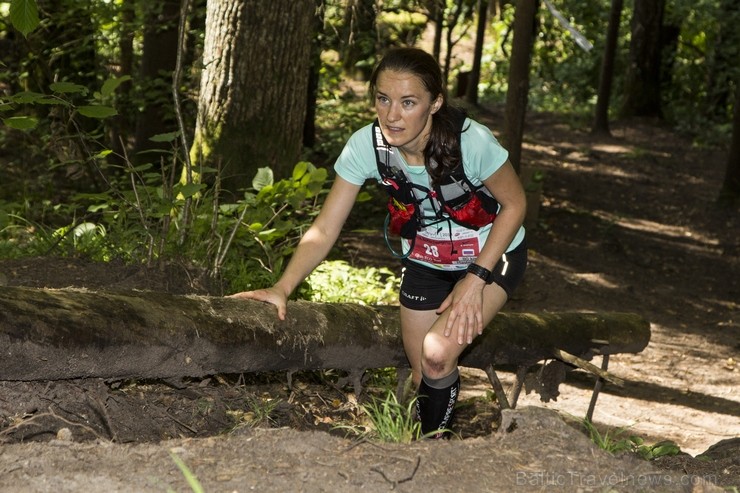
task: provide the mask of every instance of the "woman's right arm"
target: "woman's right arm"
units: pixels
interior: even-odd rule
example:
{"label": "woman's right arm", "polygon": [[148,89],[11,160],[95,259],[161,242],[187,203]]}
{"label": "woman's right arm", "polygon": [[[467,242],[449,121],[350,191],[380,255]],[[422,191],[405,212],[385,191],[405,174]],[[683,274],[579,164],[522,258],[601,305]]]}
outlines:
{"label": "woman's right arm", "polygon": [[353,184],[337,176],[319,214],[301,239],[284,272],[279,280],[270,288],[253,291],[247,291],[233,294],[228,297],[240,299],[253,299],[274,304],[277,308],[278,318],[284,321],[287,309],[287,299],[296,288],[326,257],[335,243],[360,191],[361,186]]}

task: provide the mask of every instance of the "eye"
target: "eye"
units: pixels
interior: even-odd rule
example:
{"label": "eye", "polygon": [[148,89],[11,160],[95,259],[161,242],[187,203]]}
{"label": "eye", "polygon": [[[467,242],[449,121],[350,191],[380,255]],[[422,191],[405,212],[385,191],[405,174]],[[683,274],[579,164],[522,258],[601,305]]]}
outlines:
{"label": "eye", "polygon": [[388,104],[388,98],[384,96],[380,96],[379,94],[376,99],[378,103],[383,104],[383,105]]}
{"label": "eye", "polygon": [[415,104],[416,103],[412,100],[404,100],[402,103],[404,107],[409,108],[413,107]]}

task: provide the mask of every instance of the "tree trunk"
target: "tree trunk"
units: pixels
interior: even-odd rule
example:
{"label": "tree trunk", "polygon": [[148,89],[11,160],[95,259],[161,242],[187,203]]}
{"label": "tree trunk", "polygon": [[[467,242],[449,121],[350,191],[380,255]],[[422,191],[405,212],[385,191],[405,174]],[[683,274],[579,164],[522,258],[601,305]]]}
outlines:
{"label": "tree trunk", "polygon": [[505,125],[502,142],[509,152],[509,159],[517,172],[520,170],[521,152],[525,118],[528,101],[530,63],[533,39],[534,22],[539,0],[519,0],[516,5],[514,24],[514,33],[506,99],[505,116]]}
{"label": "tree trunk", "polygon": [[195,170],[200,166],[222,169],[222,189],[236,193],[239,189],[249,186],[258,168],[271,167],[278,178],[287,177],[300,156],[306,108],[313,22],[316,3],[312,0],[212,0],[207,3],[206,31],[196,129],[190,154]]}
{"label": "tree trunk", "polygon": [[170,143],[156,143],[149,140],[156,135],[171,132],[178,129],[172,105],[171,95],[172,75],[176,65],[178,45],[178,31],[180,11],[180,0],[160,0],[144,4],[146,14],[140,71],[140,81],[144,103],[143,111],[139,111],[136,123],[134,153],[136,162],[151,162],[151,155],[137,155],[142,152],[153,149],[170,149]]}
{"label": "tree trunk", "polygon": [[[109,162],[119,165],[124,165],[123,156],[130,150],[128,144],[129,136],[134,133],[135,125],[135,116],[138,112],[132,101],[132,80],[122,83],[117,92],[116,107],[118,114],[110,119],[110,147],[113,153],[108,156]],[[136,20],[135,0],[123,0],[120,4],[118,14],[120,19],[118,23],[119,33],[119,68],[116,73],[117,77],[128,76],[133,78],[134,58],[134,39]]]}
{"label": "tree trunk", "polygon": [[[287,320],[278,321],[273,306],[259,302],[196,296],[179,296],[148,292],[101,292],[0,287],[0,380],[51,380],[92,377],[101,378],[161,378],[200,377],[213,374],[321,369],[360,370],[371,368],[404,367],[408,366],[401,340],[397,307],[370,307],[352,304],[329,304],[290,302]],[[650,336],[649,323],[635,314],[615,313],[590,314],[582,313],[500,313],[460,358],[460,365],[484,369],[490,366],[530,366],[544,359],[551,359],[557,348],[587,360],[595,354],[638,353],[647,346]]]}
{"label": "tree trunk", "polygon": [[736,83],[734,108],[733,127],[731,142],[726,168],[725,175],[719,198],[719,204],[728,206],[740,203],[740,76]]}
{"label": "tree trunk", "polygon": [[487,22],[488,0],[478,0],[478,20],[472,67],[465,96],[466,101],[473,105],[478,105],[478,86],[480,81],[481,67],[481,61]]}
{"label": "tree trunk", "polygon": [[622,109],[622,116],[633,116],[662,117],[661,102],[661,29],[665,4],[665,0],[635,0],[631,29],[630,58],[625,81],[625,99]]}
{"label": "tree trunk", "polygon": [[[310,148],[314,148],[316,141],[316,119],[318,92],[320,80],[320,73],[322,65],[321,55],[322,51],[321,43],[318,36],[314,36],[311,45],[311,62],[309,68],[309,72],[306,103],[306,112],[303,129],[303,147]],[[324,10],[320,5],[321,0],[314,0],[316,3],[316,14],[314,18],[314,32],[319,33],[322,28],[324,20]]]}
{"label": "tree trunk", "polygon": [[434,34],[432,54],[437,61],[441,64],[441,50],[446,6],[445,5],[445,0],[432,0],[431,14],[434,24]]}
{"label": "tree trunk", "polygon": [[606,135],[610,135],[609,120],[609,109],[612,83],[617,43],[619,35],[619,28],[623,4],[623,0],[612,0],[609,18],[607,34],[601,68],[594,121],[592,129],[592,133]]}

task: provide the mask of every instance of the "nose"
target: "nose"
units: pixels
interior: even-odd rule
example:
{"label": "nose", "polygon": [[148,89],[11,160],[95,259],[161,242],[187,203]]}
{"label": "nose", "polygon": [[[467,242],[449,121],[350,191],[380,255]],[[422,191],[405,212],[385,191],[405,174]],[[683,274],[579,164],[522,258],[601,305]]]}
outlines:
{"label": "nose", "polygon": [[388,122],[395,122],[400,120],[401,116],[400,107],[398,104],[393,103],[389,106],[386,117]]}

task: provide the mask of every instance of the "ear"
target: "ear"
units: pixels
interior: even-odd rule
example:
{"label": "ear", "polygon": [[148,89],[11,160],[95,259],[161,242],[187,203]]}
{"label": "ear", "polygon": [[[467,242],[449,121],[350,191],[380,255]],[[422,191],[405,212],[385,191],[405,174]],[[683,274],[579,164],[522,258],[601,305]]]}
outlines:
{"label": "ear", "polygon": [[437,98],[433,101],[432,105],[432,109],[431,113],[433,114],[437,112],[441,107],[444,102],[444,98],[442,94],[441,94],[437,96]]}

